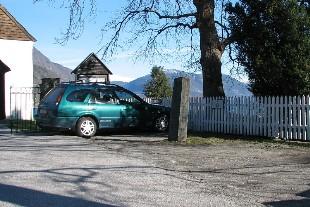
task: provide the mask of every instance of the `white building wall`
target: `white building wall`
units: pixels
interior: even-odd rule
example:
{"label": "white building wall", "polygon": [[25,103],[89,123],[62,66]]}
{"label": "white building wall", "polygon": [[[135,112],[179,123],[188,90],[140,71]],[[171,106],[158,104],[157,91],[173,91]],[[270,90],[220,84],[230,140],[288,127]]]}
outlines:
{"label": "white building wall", "polygon": [[[10,87],[16,88],[19,87],[33,87],[33,56],[32,58],[33,51],[33,47],[34,43],[31,41],[26,41],[6,40],[0,39],[0,57],[1,61],[7,65],[11,70],[5,74],[5,101],[6,115],[9,116],[10,114]],[[23,109],[22,117],[28,119],[31,117],[32,108],[26,107],[28,108]],[[20,108],[19,104],[11,103],[14,107],[16,104],[18,108]],[[31,101],[33,97],[28,97],[27,102]],[[24,103],[20,105],[31,105],[28,103],[26,104]]]}

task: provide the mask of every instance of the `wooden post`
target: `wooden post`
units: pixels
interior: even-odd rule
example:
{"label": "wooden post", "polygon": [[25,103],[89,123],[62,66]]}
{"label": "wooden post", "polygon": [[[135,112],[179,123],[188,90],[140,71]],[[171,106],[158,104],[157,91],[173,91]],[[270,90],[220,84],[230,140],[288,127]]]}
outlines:
{"label": "wooden post", "polygon": [[186,141],[187,137],[188,114],[189,110],[189,92],[190,80],[187,78],[181,77],[175,79],[174,82],[173,94],[171,108],[170,116],[169,129],[168,140],[171,141]]}

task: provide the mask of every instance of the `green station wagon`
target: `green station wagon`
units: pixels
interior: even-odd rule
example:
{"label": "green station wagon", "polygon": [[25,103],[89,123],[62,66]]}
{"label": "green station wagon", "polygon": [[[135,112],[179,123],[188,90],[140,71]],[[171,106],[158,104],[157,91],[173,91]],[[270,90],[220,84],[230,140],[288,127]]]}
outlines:
{"label": "green station wagon", "polygon": [[149,104],[135,94],[117,85],[96,83],[75,83],[61,83],[50,91],[42,100],[39,105],[37,114],[35,118],[39,126],[43,128],[51,128],[66,129],[75,131],[78,136],[86,137],[90,137],[96,134],[97,129],[126,128],[136,127],[143,128],[154,128],[159,131],[165,131],[168,127],[170,109],[162,106]]}

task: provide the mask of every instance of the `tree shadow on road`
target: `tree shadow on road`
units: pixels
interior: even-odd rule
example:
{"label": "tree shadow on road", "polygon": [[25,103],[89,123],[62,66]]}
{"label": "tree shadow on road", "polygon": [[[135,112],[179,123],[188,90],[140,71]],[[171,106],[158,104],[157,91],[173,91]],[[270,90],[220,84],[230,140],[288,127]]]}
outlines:
{"label": "tree shadow on road", "polygon": [[[116,203],[113,202],[120,192],[132,185],[130,181],[128,184],[128,179],[122,180],[118,180],[118,179],[106,181],[98,180],[98,174],[106,173],[107,177],[109,174],[124,173],[131,174],[131,176],[137,175],[157,175],[159,174],[190,182],[185,176],[175,174],[164,169],[158,168],[151,166],[130,166],[124,165],[126,166],[99,166],[79,168],[59,168],[40,170],[24,170],[0,171],[0,175],[7,174],[11,176],[16,176],[13,174],[19,174],[17,177],[34,174],[39,174],[58,186],[75,186],[64,192],[71,196],[58,195],[22,187],[0,183],[0,201],[18,205],[18,206],[31,207],[43,206],[44,207],[55,206],[94,207],[113,207],[117,205],[105,204],[108,203]],[[133,190],[137,192],[143,192],[150,187],[148,186],[135,186]],[[85,196],[90,196],[94,199],[102,201],[104,203],[100,203],[87,200],[81,198],[81,193]],[[117,201],[119,206],[124,206],[121,201]],[[95,188],[90,186],[98,186]],[[154,170],[158,170],[155,173]]]}
{"label": "tree shadow on road", "polygon": [[90,206],[95,207],[115,207],[112,205],[85,200],[81,198],[68,197],[68,196],[52,194],[22,187],[15,186],[11,185],[1,184],[0,182],[0,201],[1,201],[26,207],[49,206],[65,206],[86,207]]}
{"label": "tree shadow on road", "polygon": [[[107,137],[120,137],[122,138],[127,137],[129,138],[134,137],[155,138],[163,138],[167,139],[168,135],[167,132],[158,132],[149,130],[137,129],[101,129],[97,131],[96,136],[92,137],[96,140],[104,139]],[[67,137],[74,137],[77,135],[72,131],[48,130],[41,130],[43,131],[31,132],[23,132],[13,133],[13,134],[26,137],[39,137],[43,136],[50,137],[58,136]],[[2,134],[6,135],[10,134],[10,131],[6,131],[8,132]],[[0,137],[1,135],[1,128],[0,130]]]}
{"label": "tree shadow on road", "polygon": [[309,207],[310,205],[310,189],[296,194],[296,196],[302,197],[302,199],[298,200],[283,200],[281,201],[267,202],[263,204],[269,207]]}

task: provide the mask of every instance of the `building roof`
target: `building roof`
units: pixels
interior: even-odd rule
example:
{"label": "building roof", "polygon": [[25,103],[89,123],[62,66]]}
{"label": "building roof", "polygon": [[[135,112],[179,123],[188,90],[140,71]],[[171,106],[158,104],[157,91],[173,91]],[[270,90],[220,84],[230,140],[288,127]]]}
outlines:
{"label": "building roof", "polygon": [[0,73],[5,73],[10,71],[10,68],[4,63],[0,60]]}
{"label": "building roof", "polygon": [[107,74],[112,74],[112,73],[102,62],[94,53],[91,53],[91,54],[87,56],[85,60],[76,67],[71,73],[76,74],[92,74],[96,75]]}
{"label": "building roof", "polygon": [[5,8],[5,7],[0,4],[0,39],[13,40],[27,41],[31,41],[35,42],[37,40],[16,20]]}

